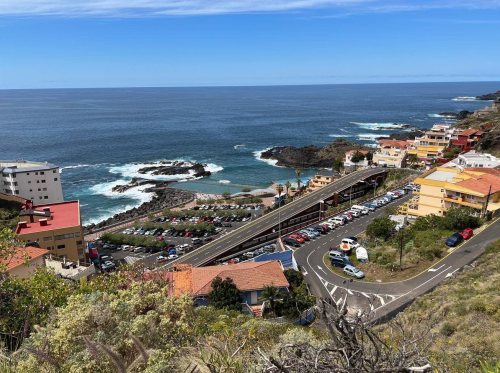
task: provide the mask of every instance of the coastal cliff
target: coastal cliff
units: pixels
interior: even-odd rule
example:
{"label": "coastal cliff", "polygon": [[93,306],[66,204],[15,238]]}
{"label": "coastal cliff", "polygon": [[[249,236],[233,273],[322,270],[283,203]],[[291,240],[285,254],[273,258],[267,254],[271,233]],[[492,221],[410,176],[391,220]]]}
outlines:
{"label": "coastal cliff", "polygon": [[465,129],[471,128],[484,131],[484,135],[478,145],[477,150],[490,153],[496,156],[500,156],[500,91],[496,92],[497,93],[485,95],[479,97],[490,97],[490,95],[499,95],[496,100],[492,105],[483,109],[477,110],[471,115],[466,118],[459,121],[454,126],[458,128]]}
{"label": "coastal cliff", "polygon": [[332,167],[333,160],[338,159],[342,159],[347,151],[352,149],[367,150],[371,149],[357,143],[351,142],[344,139],[338,139],[333,142],[322,147],[311,145],[302,147],[284,146],[274,147],[262,153],[260,158],[278,161],[275,165],[294,168],[315,168]]}

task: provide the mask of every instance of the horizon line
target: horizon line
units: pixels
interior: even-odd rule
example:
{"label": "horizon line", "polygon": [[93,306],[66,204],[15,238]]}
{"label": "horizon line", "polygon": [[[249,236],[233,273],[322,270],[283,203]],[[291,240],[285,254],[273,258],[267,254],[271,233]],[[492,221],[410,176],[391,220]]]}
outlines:
{"label": "horizon line", "polygon": [[0,91],[27,90],[67,90],[100,89],[152,89],[173,88],[177,89],[182,88],[235,88],[270,87],[301,87],[312,86],[363,85],[386,85],[409,84],[438,84],[445,83],[449,84],[472,83],[500,83],[500,79],[498,80],[474,80],[452,81],[445,81],[399,82],[369,82],[347,83],[318,83],[276,84],[246,84],[240,85],[236,84],[212,85],[183,85],[143,86],[137,85],[139,86],[107,86],[85,87],[44,87],[22,88],[0,88]]}

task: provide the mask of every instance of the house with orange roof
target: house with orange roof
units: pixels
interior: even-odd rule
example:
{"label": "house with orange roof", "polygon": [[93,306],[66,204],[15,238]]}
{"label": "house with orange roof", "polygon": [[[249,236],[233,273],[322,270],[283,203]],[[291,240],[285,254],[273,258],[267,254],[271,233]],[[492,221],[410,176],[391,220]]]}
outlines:
{"label": "house with orange roof", "polygon": [[169,280],[171,284],[170,294],[178,296],[187,293],[194,297],[196,305],[207,305],[207,295],[212,291],[212,281],[219,276],[222,280],[230,277],[242,295],[242,305],[246,306],[254,310],[260,311],[263,302],[261,298],[261,293],[266,286],[272,286],[284,291],[288,291],[289,284],[283,272],[283,267],[279,261],[264,261],[262,262],[248,262],[226,265],[221,265],[202,267],[192,267],[188,265],[182,265],[176,266],[169,276]]}
{"label": "house with orange roof", "polygon": [[84,259],[84,250],[83,233],[81,224],[80,209],[79,201],[71,201],[41,205],[33,206],[29,200],[19,214],[20,220],[16,228],[16,232],[18,239],[34,246],[38,246],[49,251],[53,255],[70,260],[76,261]]}
{"label": "house with orange roof", "polygon": [[407,151],[409,144],[407,141],[391,139],[378,139],[377,151],[373,154],[373,163],[374,163],[380,166],[387,167],[402,168],[406,167]]}
{"label": "house with orange roof", "polygon": [[45,261],[44,257],[49,251],[41,248],[28,246],[29,247],[17,247],[13,248],[11,253],[5,258],[0,258],[0,272],[4,271],[10,276],[20,278],[30,278],[37,268],[45,266]]}
{"label": "house with orange roof", "polygon": [[487,213],[496,214],[500,209],[500,171],[496,169],[486,168],[463,168],[437,167],[425,173],[413,181],[420,186],[420,192],[414,192],[414,196],[408,206],[407,213],[416,216],[426,216],[432,214],[443,216],[450,208],[463,207],[469,207],[479,216],[483,216]]}

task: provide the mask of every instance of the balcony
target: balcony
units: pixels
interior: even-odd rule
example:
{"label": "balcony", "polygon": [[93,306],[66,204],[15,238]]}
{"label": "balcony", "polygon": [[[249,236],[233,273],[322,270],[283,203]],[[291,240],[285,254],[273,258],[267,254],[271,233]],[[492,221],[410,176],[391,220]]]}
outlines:
{"label": "balcony", "polygon": [[483,208],[483,204],[481,202],[471,199],[466,198],[462,196],[456,196],[444,195],[443,198],[444,201],[461,205],[477,209],[481,209]]}

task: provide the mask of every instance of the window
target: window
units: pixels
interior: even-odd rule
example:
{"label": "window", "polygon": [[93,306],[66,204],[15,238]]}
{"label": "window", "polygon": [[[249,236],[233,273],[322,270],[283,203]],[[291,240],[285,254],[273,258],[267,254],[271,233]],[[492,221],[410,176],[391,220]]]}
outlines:
{"label": "window", "polygon": [[15,190],[16,191],[14,192],[17,196],[19,194],[19,190]]}
{"label": "window", "polygon": [[29,171],[27,174],[26,172],[26,175],[30,175]]}
{"label": "window", "polygon": [[42,197],[42,196],[40,196],[39,198],[41,201]]}
{"label": "window", "polygon": [[47,181],[45,180],[41,180],[42,183],[45,183]]}
{"label": "window", "polygon": [[45,241],[48,241],[52,239],[52,237],[50,236],[46,236],[48,237],[43,237],[44,242]]}
{"label": "window", "polygon": [[40,175],[44,175],[44,174],[43,170],[41,173],[40,171]]}
{"label": "window", "polygon": [[57,171],[58,170],[53,170],[53,173],[56,173]]}
{"label": "window", "polygon": [[48,199],[48,196],[44,196],[44,199]]}
{"label": "window", "polygon": [[14,182],[13,185],[16,186],[19,184],[16,182]]}
{"label": "window", "polygon": [[64,249],[65,247],[65,245],[63,244],[61,245],[57,245],[57,249]]}
{"label": "window", "polygon": [[38,188],[39,193],[41,190],[41,188]]}
{"label": "window", "polygon": [[41,190],[46,191],[47,191],[47,188],[44,188]]}
{"label": "window", "polygon": [[30,181],[29,179],[28,184],[31,184],[31,180]]}
{"label": "window", "polygon": [[81,245],[83,243],[80,239],[80,241],[76,241],[77,245]]}
{"label": "window", "polygon": [[74,234],[72,233],[67,233],[69,234],[57,235],[53,238],[56,240],[59,240],[71,238],[74,238]]}
{"label": "window", "polygon": [[58,178],[54,178],[54,181],[58,181]]}
{"label": "window", "polygon": [[11,176],[12,178],[16,178],[16,174],[14,172]]}
{"label": "window", "polygon": [[38,172],[35,172],[35,175],[38,175]]}
{"label": "window", "polygon": [[8,189],[4,189],[5,192],[8,193],[11,191]]}
{"label": "window", "polygon": [[37,184],[38,183],[41,181],[37,180]]}
{"label": "window", "polygon": [[31,192],[32,192],[32,189],[28,190]]}

